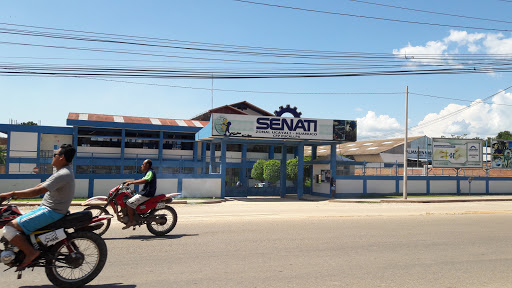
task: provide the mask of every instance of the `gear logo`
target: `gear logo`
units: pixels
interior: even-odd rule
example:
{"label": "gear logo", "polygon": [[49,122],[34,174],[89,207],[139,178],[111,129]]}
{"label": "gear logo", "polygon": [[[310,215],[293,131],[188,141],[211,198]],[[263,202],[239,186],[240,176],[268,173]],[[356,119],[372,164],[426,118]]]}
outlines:
{"label": "gear logo", "polygon": [[278,116],[276,117],[281,117],[282,115],[286,113],[290,113],[295,118],[301,118],[302,113],[297,111],[297,107],[295,107],[291,108],[289,104],[285,106],[287,107],[280,106],[279,109],[279,110],[274,111],[274,115]]}

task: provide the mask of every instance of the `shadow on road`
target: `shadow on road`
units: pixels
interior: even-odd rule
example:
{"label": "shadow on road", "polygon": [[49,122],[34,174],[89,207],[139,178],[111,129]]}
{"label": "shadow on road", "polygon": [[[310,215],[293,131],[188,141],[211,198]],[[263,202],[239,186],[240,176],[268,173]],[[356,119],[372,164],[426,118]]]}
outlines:
{"label": "shadow on road", "polygon": [[[87,285],[84,287],[93,288],[105,288],[109,287],[122,288],[133,288],[137,287],[136,285],[132,284],[112,283],[108,283],[110,284],[91,285]],[[53,288],[56,286],[50,285],[37,285],[33,286],[20,286],[20,288]]]}
{"label": "shadow on road", "polygon": [[148,241],[163,240],[174,239],[178,239],[184,237],[194,236],[198,236],[200,234],[174,234],[172,235],[157,236],[151,235],[134,235],[126,237],[103,237],[105,241],[114,240],[133,240]]}
{"label": "shadow on road", "polygon": [[226,201],[230,201],[251,202],[264,202],[268,203],[275,202],[290,202],[319,201],[326,201],[330,198],[308,195],[304,195],[302,199],[298,199],[296,195],[288,195],[284,198],[277,196],[260,196],[238,197],[225,197]]}

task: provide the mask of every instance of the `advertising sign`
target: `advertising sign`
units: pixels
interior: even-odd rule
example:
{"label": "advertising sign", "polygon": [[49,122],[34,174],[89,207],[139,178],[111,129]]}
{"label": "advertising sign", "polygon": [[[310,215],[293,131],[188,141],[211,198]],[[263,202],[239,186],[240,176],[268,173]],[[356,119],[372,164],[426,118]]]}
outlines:
{"label": "advertising sign", "polygon": [[512,157],[511,153],[512,145],[512,141],[508,140],[496,140],[492,142],[492,168],[512,168]]}
{"label": "advertising sign", "polygon": [[241,137],[266,138],[287,138],[311,140],[357,141],[356,121],[347,120],[314,119],[258,116],[226,114],[212,113],[212,136],[218,136]]}
{"label": "advertising sign", "polygon": [[433,167],[460,168],[473,168],[482,167],[482,141],[473,139],[460,139],[438,138],[433,138],[433,154],[432,163]]}

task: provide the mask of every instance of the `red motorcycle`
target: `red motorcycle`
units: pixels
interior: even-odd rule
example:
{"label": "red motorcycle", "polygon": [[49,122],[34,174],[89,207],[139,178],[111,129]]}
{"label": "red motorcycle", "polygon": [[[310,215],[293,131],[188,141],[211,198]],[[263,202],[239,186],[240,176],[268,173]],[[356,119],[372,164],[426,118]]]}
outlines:
{"label": "red motorcycle", "polygon": [[[153,234],[157,236],[163,236],[173,230],[177,222],[177,213],[171,206],[165,205],[173,202],[173,197],[182,193],[175,193],[171,194],[163,194],[152,197],[137,207],[132,219],[137,223],[133,227],[134,231],[136,226],[146,225],[147,229]],[[107,209],[108,206],[111,206],[119,222],[126,224],[130,221],[127,212],[127,206],[126,201],[132,197],[135,191],[131,189],[123,183],[113,188],[110,192],[108,196],[98,196],[90,198],[81,205],[90,206],[84,209],[87,211],[92,211],[94,216],[110,215]],[[100,236],[106,233],[109,228],[112,220],[108,219],[103,227],[95,232]],[[107,202],[103,205],[95,205],[90,203],[99,202]]]}
{"label": "red motorcycle", "polygon": [[[110,221],[111,215],[105,215],[97,217],[93,217],[91,212],[84,211],[68,214],[62,218],[26,236],[28,241],[42,253],[26,268],[44,267],[48,278],[56,287],[81,287],[93,280],[102,270],[106,262],[107,256],[107,247],[103,239],[93,231],[101,228],[104,220]],[[3,249],[0,248],[0,261],[11,269],[16,267],[24,262],[25,255],[22,250],[8,242],[6,238],[2,236],[0,241],[3,245]],[[8,204],[2,205],[6,198],[0,198],[0,228],[4,227],[7,223],[23,214],[16,205]],[[22,271],[18,271],[18,280],[22,275]]]}

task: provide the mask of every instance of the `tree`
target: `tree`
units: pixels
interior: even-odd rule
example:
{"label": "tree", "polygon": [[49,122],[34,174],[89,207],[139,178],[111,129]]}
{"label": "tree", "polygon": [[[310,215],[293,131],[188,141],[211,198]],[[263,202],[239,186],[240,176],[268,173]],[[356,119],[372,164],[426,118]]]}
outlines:
{"label": "tree", "polygon": [[0,149],[0,165],[2,165],[6,163],[6,150],[4,150],[1,146]]}
{"label": "tree", "polygon": [[251,177],[254,179],[261,181],[265,181],[264,174],[264,166],[266,161],[264,160],[258,160],[253,166],[252,170],[251,171]]}
{"label": "tree", "polygon": [[274,183],[278,182],[280,178],[280,161],[278,160],[268,160],[264,165],[264,179],[269,182]]}
{"label": "tree", "polygon": [[[287,180],[293,181],[295,183],[298,177],[298,157],[295,158],[287,161],[286,168],[287,176]],[[303,172],[306,177],[303,177],[306,179],[310,174],[311,166],[307,165],[307,167],[305,164],[304,168],[304,172]],[[311,161],[311,157],[307,156],[305,158],[304,156],[304,161]]]}
{"label": "tree", "polygon": [[38,124],[32,121],[27,121],[29,122],[23,122],[19,124],[21,125],[26,125],[37,126]]}
{"label": "tree", "polygon": [[509,131],[501,131],[503,132],[499,132],[496,138],[496,139],[505,140],[512,140],[512,133]]}

